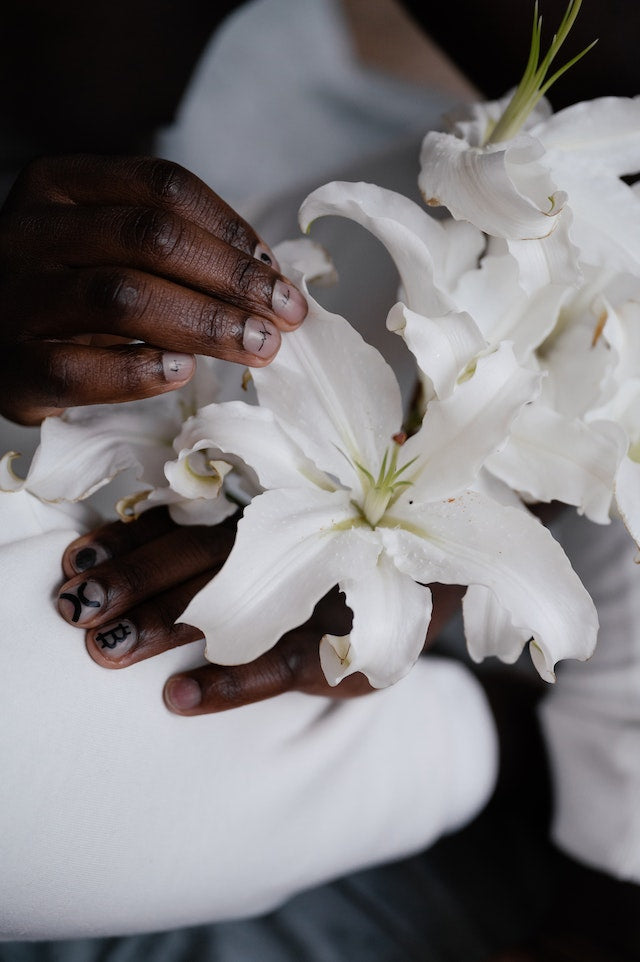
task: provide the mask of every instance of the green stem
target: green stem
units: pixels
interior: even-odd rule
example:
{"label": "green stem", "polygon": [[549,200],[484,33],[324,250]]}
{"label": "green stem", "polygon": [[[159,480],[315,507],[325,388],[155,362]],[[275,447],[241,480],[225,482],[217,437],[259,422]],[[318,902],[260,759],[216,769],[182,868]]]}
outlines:
{"label": "green stem", "polygon": [[583,57],[596,44],[595,40],[547,79],[550,67],[571,30],[580,10],[582,0],[570,0],[557,32],[553,37],[548,51],[540,63],[540,55],[542,19],[538,12],[538,4],[535,0],[531,43],[528,60],[522,78],[499,120],[487,133],[484,144],[502,142],[510,139],[518,133],[527,118],[540,100],[556,80]]}

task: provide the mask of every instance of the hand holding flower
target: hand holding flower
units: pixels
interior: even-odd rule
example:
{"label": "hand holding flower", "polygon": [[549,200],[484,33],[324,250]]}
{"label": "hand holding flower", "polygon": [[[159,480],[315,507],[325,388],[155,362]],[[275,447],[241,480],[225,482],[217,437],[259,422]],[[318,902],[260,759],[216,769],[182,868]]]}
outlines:
{"label": "hand holding flower", "polygon": [[[145,513],[134,523],[113,522],[83,536],[68,546],[63,558],[63,571],[68,580],[59,591],[59,608],[65,619],[85,630],[88,653],[102,668],[123,669],[173,648],[202,639],[202,631],[176,620],[197,591],[219,570],[231,550],[235,534],[236,519],[229,519],[216,527],[175,525],[163,507]],[[373,690],[362,673],[352,674],[336,687],[328,685],[317,653],[320,640],[326,632],[342,636],[350,631],[351,615],[338,591],[332,590],[318,604],[307,623],[287,633],[275,647],[248,664],[233,666],[208,665],[169,679],[165,688],[165,701],[170,709],[186,715],[206,714],[227,710],[293,691],[333,698],[353,698]],[[459,606],[461,593],[456,587],[434,585],[434,611],[427,641],[435,637]]]}
{"label": "hand holding flower", "polygon": [[33,424],[72,405],[120,402],[160,394],[184,385],[193,375],[196,354],[215,356],[254,367],[266,365],[278,350],[282,332],[298,327],[307,312],[304,298],[279,271],[278,263],[250,226],[194,175],[172,163],[144,158],[76,157],[38,160],[22,171],[0,214],[0,244],[2,324],[0,328],[0,413],[20,423]]}

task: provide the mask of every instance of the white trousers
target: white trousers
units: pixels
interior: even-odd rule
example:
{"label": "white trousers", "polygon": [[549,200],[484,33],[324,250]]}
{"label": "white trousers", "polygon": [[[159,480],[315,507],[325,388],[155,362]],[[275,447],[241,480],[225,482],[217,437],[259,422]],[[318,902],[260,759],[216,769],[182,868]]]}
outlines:
{"label": "white trousers", "polygon": [[20,493],[0,495],[0,684],[2,688],[0,738],[0,932],[5,939],[58,938],[151,931],[263,912],[300,890],[349,871],[418,850],[471,818],[487,799],[493,785],[496,759],[493,723],[480,688],[463,666],[425,657],[401,684],[370,696],[340,703],[293,693],[220,715],[182,719],[167,712],[160,695],[167,676],[202,662],[201,645],[183,647],[120,672],[101,669],[87,656],[82,632],[61,621],[54,604],[63,549],[81,528],[66,514]]}

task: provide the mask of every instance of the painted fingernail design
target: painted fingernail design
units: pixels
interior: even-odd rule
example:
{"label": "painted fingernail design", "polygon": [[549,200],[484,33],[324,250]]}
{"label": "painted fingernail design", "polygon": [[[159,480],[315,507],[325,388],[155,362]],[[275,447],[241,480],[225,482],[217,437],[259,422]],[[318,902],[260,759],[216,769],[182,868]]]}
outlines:
{"label": "painted fingernail design", "polygon": [[253,256],[268,266],[279,272],[280,268],[279,264],[275,256],[269,247],[261,242],[256,245]]}
{"label": "painted fingernail design", "polygon": [[162,356],[162,361],[165,380],[171,382],[183,381],[190,377],[193,372],[195,365],[195,358],[191,355],[187,354],[166,352]]}
{"label": "painted fingernail design", "polygon": [[272,308],[274,313],[291,324],[297,324],[301,323],[307,313],[308,307],[305,299],[301,293],[292,285],[282,280],[277,280],[274,286],[272,296]]}
{"label": "painted fingernail design", "polygon": [[245,321],[243,337],[243,348],[249,353],[262,358],[270,358],[276,353],[280,345],[281,339],[280,332],[271,322],[261,319],[250,317]]}
{"label": "painted fingernail design", "polygon": [[69,562],[71,566],[76,573],[81,573],[107,560],[111,557],[110,553],[102,546],[98,544],[89,544],[81,547],[74,553],[70,557]]}
{"label": "painted fingernail design", "polygon": [[176,677],[169,680],[165,688],[165,699],[167,706],[172,710],[180,712],[187,711],[196,707],[202,702],[202,692],[199,684],[195,679],[187,677]]}
{"label": "painted fingernail design", "polygon": [[110,623],[95,630],[89,635],[95,646],[106,659],[117,660],[129,652],[138,644],[138,631],[135,625],[129,619],[122,619],[121,621]]}
{"label": "painted fingernail design", "polygon": [[58,608],[62,617],[74,624],[81,624],[91,619],[104,604],[106,599],[106,594],[103,588],[97,581],[84,581],[67,591],[60,593],[58,600]]}

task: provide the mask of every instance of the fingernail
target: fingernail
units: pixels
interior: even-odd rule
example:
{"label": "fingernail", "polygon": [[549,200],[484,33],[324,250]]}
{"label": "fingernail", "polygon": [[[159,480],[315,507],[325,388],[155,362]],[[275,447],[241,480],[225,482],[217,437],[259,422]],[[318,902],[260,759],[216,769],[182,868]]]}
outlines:
{"label": "fingernail", "polygon": [[71,554],[69,560],[70,565],[76,573],[81,573],[107,560],[111,557],[105,548],[98,544],[91,544],[80,547],[76,552]]}
{"label": "fingernail", "polygon": [[162,355],[162,361],[165,380],[168,382],[175,382],[187,380],[193,372],[195,365],[195,359],[192,355],[179,353],[171,353],[167,352]]}
{"label": "fingernail", "polygon": [[243,348],[249,353],[259,357],[270,358],[276,353],[280,345],[281,338],[278,329],[270,321],[249,317],[245,323],[243,337]]}
{"label": "fingernail", "polygon": [[97,610],[105,604],[106,594],[104,589],[97,581],[84,581],[74,587],[60,594],[58,600],[58,608],[62,617],[74,624],[81,624],[95,616]]}
{"label": "fingernail", "polygon": [[276,271],[280,272],[280,266],[275,256],[269,247],[261,242],[256,245],[253,256],[260,260],[268,266],[273,268]]}
{"label": "fingernail", "polygon": [[138,639],[138,632],[136,626],[130,621],[125,619],[118,622],[111,623],[93,631],[90,636],[91,640],[105,658],[116,660],[129,652],[136,646]]}
{"label": "fingernail", "polygon": [[202,699],[202,694],[200,686],[193,678],[185,677],[178,677],[170,679],[165,688],[165,701],[170,709],[178,712],[185,711],[192,709],[199,705]]}
{"label": "fingernail", "polygon": [[306,315],[308,310],[307,302],[301,293],[293,285],[281,280],[277,280],[274,286],[272,296],[272,308],[274,313],[291,324],[298,324],[302,322]]}

